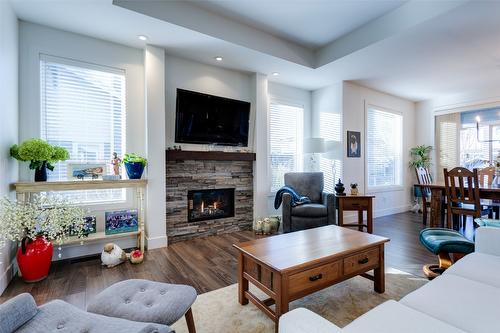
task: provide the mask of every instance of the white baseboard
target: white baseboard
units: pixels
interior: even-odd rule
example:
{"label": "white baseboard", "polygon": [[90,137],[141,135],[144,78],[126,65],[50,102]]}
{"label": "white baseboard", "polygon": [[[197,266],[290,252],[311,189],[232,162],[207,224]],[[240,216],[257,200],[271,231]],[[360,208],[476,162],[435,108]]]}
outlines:
{"label": "white baseboard", "polygon": [[153,249],[165,247],[168,245],[167,236],[161,236],[157,237],[148,237],[146,238],[147,242],[147,248],[148,250]]}
{"label": "white baseboard", "polygon": [[[401,213],[409,211],[412,205],[409,204],[405,205],[396,207],[392,207],[376,210],[372,213],[374,218],[379,217],[395,214]],[[344,218],[344,222],[348,223],[352,223],[357,222],[358,217],[356,212],[345,212]]]}
{"label": "white baseboard", "polygon": [[0,295],[2,295],[2,294],[9,284],[15,275],[17,271],[15,263],[15,257],[11,262],[7,267],[7,268],[3,273],[0,278]]}

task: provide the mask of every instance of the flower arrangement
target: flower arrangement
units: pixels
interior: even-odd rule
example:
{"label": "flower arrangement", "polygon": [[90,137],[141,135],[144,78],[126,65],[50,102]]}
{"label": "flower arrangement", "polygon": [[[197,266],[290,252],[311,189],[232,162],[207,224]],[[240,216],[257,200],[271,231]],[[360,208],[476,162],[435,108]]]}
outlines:
{"label": "flower arrangement", "polygon": [[71,205],[68,201],[60,198],[38,195],[33,197],[33,201],[24,203],[18,202],[5,198],[0,199],[0,218],[2,222],[0,225],[0,247],[3,245],[6,239],[23,243],[27,240],[34,240],[38,237],[43,236],[46,240],[55,242],[60,245],[68,238],[70,233],[80,237],[85,236],[85,212],[82,208]]}
{"label": "flower arrangement", "polygon": [[45,165],[51,172],[54,168],[53,164],[57,163],[59,161],[64,161],[69,159],[69,153],[65,148],[52,145],[41,139],[30,139],[23,142],[19,145],[14,144],[10,149],[10,155],[14,158],[20,161],[30,161],[29,168],[32,169],[40,169]]}
{"label": "flower arrangement", "polygon": [[126,153],[123,158],[122,163],[141,163],[143,166],[144,168],[147,164],[147,159],[137,154],[133,153]]}

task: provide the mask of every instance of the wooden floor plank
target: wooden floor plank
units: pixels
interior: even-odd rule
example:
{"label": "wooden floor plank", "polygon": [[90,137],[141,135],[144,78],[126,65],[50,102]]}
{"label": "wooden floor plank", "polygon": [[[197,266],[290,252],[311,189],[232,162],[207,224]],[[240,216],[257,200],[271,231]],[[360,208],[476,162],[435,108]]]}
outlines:
{"label": "wooden floor plank", "polygon": [[[52,265],[50,275],[46,280],[33,284],[26,284],[19,277],[13,280],[0,298],[0,303],[22,292],[30,292],[35,298],[38,304],[42,304],[53,299],[63,299],[81,308],[85,308],[89,301],[99,292],[113,283],[130,278],[143,278],[161,282],[187,284],[192,285],[200,294],[236,283],[237,253],[231,244],[258,238],[250,230],[231,234],[201,238],[173,244],[166,248],[152,250],[147,253],[143,264],[135,265],[128,263],[109,269],[101,266],[99,257],[88,260],[59,262]],[[419,243],[418,234],[423,227],[421,214],[402,213],[374,219],[374,233],[392,239],[386,246],[386,266],[396,268],[423,277],[422,268],[423,264],[436,262],[436,258]]]}

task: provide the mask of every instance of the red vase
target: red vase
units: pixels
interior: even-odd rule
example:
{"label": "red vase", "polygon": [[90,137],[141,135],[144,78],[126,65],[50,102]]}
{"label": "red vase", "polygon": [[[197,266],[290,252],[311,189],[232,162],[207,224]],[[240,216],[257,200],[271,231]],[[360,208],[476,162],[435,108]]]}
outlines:
{"label": "red vase", "polygon": [[25,250],[23,254],[23,247],[19,247],[17,254],[17,261],[22,277],[25,282],[36,282],[42,280],[48,276],[52,258],[53,251],[53,247],[52,243],[46,240],[43,236],[39,236],[34,240],[30,242],[27,240],[23,240]]}

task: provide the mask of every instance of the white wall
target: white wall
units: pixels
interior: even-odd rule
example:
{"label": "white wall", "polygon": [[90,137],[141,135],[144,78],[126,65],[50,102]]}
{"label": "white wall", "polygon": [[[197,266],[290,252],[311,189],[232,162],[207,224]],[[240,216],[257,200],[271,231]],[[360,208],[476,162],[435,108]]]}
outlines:
{"label": "white wall", "polygon": [[[1,114],[3,119],[0,122],[0,176],[0,197],[9,196],[13,197],[13,193],[10,190],[10,183],[17,181],[18,177],[18,164],[14,159],[10,157],[9,150],[10,146],[18,141],[18,33],[18,21],[8,1],[0,1],[0,77],[2,84],[0,91],[0,100],[2,104]],[[15,248],[10,242],[0,249],[0,296],[7,286],[14,273],[13,262],[15,255]]]}
{"label": "white wall", "polygon": [[148,167],[148,177],[147,200],[146,204],[147,208],[147,217],[152,217],[147,219],[146,229],[148,249],[162,247],[167,245],[166,226],[166,206],[165,202],[166,194],[166,183],[165,185],[166,173],[165,148],[163,144],[156,144],[165,142],[165,61],[165,49],[149,45],[144,50],[145,80],[145,96],[146,120]]}
{"label": "white wall", "polygon": [[[40,87],[39,60],[40,54],[45,54],[124,70],[126,78],[126,151],[146,155],[145,109],[144,82],[145,78],[144,69],[143,50],[133,48],[85,36],[26,22],[21,21],[19,33],[20,42],[19,73],[20,86],[19,113],[19,141],[40,136]],[[66,246],[62,253],[62,258],[86,255],[101,252],[103,242],[94,242],[84,246]],[[101,205],[97,207],[91,207],[92,213],[96,215],[99,223],[103,223],[104,211],[117,208],[117,206],[107,207]],[[20,180],[33,180],[33,171],[28,169],[27,163],[21,163],[20,168]],[[130,247],[135,246],[134,238],[115,240],[121,247]],[[147,223],[164,223],[164,217],[149,216]],[[53,257],[57,259],[57,252]]]}
{"label": "white wall", "polygon": [[408,166],[409,160],[409,151],[411,147],[415,146],[416,128],[415,124],[416,122],[415,103],[404,99],[361,86],[348,82],[344,82],[343,87],[343,135],[345,138],[347,130],[361,132],[361,140],[363,144],[361,148],[361,158],[347,158],[347,150],[344,146],[343,159],[343,184],[358,183],[361,191],[366,192],[365,174],[366,174],[365,162],[366,152],[366,145],[365,106],[369,104],[403,113],[403,189],[371,193],[376,196],[374,203],[374,216],[381,216],[406,211],[408,210],[412,201],[412,197],[413,173]]}
{"label": "white wall", "polygon": [[[253,119],[255,110],[255,88],[252,84],[252,74],[226,69],[220,67],[208,65],[169,55],[167,55],[165,61],[166,93],[166,138],[165,147],[171,147],[174,145],[180,145],[185,150],[207,150],[209,145],[187,144],[179,144],[175,143],[175,124],[176,102],[176,92],[177,88],[195,91],[233,99],[246,101],[251,103],[251,119]],[[253,121],[251,121],[248,141],[250,150],[253,149],[253,130],[254,126]],[[228,147],[227,150],[234,150],[239,148]]]}

